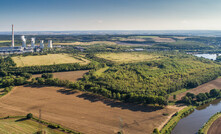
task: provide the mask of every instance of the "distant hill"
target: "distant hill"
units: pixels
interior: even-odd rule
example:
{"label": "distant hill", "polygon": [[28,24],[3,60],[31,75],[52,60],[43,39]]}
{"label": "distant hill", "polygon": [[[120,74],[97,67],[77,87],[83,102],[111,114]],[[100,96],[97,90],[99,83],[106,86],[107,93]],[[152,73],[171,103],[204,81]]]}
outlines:
{"label": "distant hill", "polygon": [[[123,35],[131,35],[135,34],[142,35],[179,35],[198,36],[214,36],[221,37],[221,31],[219,30],[90,30],[86,31],[18,31],[16,32],[15,30],[15,35],[90,35],[94,34],[99,35],[111,34],[116,35],[116,34]],[[4,32],[0,32],[0,35],[10,35],[11,33],[10,31],[6,31]]]}

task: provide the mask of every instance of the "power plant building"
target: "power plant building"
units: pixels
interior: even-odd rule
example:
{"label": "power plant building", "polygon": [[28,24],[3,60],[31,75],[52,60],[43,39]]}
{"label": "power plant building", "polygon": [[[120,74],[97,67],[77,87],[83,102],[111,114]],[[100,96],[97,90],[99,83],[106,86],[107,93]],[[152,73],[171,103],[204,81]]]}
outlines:
{"label": "power plant building", "polygon": [[48,43],[48,48],[53,48],[52,40],[49,40]]}
{"label": "power plant building", "polygon": [[[15,48],[14,39],[14,26],[12,23],[12,42],[11,47],[0,47],[0,54],[6,54],[21,53],[31,52],[38,51],[41,49],[44,49],[44,40],[41,40],[40,42],[40,46],[36,46],[35,43],[35,39],[33,36],[31,39],[31,47],[27,47],[26,40],[27,42],[27,40],[24,35],[21,36],[22,44],[22,46],[16,46]],[[49,40],[48,43],[48,48],[52,49],[53,47],[52,40]]]}
{"label": "power plant building", "polygon": [[40,43],[40,48],[43,49],[44,47],[44,40],[41,40]]}

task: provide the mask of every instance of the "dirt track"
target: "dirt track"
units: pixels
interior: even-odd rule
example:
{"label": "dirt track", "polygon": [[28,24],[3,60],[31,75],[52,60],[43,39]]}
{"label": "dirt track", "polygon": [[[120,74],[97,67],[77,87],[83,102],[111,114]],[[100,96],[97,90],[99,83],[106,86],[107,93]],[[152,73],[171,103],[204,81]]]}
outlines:
{"label": "dirt track", "polygon": [[219,118],[213,122],[213,123],[210,127],[208,131],[208,134],[221,134],[221,117]]}
{"label": "dirt track", "polygon": [[187,91],[177,95],[177,100],[179,100],[184,96],[185,96],[187,92],[193,93],[195,94],[209,92],[210,90],[215,88],[216,89],[221,89],[221,78],[218,78],[218,79],[210,81],[210,82],[203,84],[195,88],[188,90]]}
{"label": "dirt track", "polygon": [[114,102],[109,100],[105,100],[86,93],[84,93],[77,91],[68,91],[64,89],[56,87],[28,87],[20,86],[15,88],[7,95],[0,98],[0,116],[17,115],[26,114],[30,112],[37,116],[40,108],[42,111],[42,118],[52,122],[58,123],[65,126],[84,133],[93,134],[110,134],[115,133],[120,130],[121,126],[123,130],[126,134],[137,134],[152,133],[154,128],[162,126],[169,117],[170,116],[163,116],[162,113],[168,113],[170,114],[175,112],[182,108],[173,106],[169,106],[163,109],[155,109],[152,107],[143,106],[131,104],[127,104],[119,102]]}

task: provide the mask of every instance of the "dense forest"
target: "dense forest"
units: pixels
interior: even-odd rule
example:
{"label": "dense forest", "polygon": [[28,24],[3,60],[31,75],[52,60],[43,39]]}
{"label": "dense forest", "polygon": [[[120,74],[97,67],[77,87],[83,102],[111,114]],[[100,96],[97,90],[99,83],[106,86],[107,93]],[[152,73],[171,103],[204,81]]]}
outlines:
{"label": "dense forest", "polygon": [[155,103],[162,105],[167,104],[167,100],[168,94],[174,92],[183,88],[193,88],[199,85],[214,79],[221,75],[221,66],[209,60],[202,58],[192,57],[194,56],[180,54],[176,55],[170,55],[166,54],[165,57],[160,60],[155,60],[155,61],[135,63],[121,64],[112,64],[112,67],[111,67],[99,76],[97,76],[95,70],[90,71],[89,75],[85,76],[83,81],[78,83],[82,86],[84,85],[83,89],[97,93],[108,97],[117,99],[122,100],[127,102],[148,103],[154,104]]}

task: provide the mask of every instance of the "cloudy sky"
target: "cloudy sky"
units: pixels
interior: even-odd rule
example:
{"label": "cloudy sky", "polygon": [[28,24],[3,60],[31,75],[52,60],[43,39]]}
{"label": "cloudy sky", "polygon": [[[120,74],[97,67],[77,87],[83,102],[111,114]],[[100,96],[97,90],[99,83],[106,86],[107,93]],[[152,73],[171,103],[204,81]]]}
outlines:
{"label": "cloudy sky", "polygon": [[14,23],[16,31],[60,31],[67,30],[71,31],[76,30],[221,30],[221,0],[0,0],[0,31],[10,31],[11,27]]}

